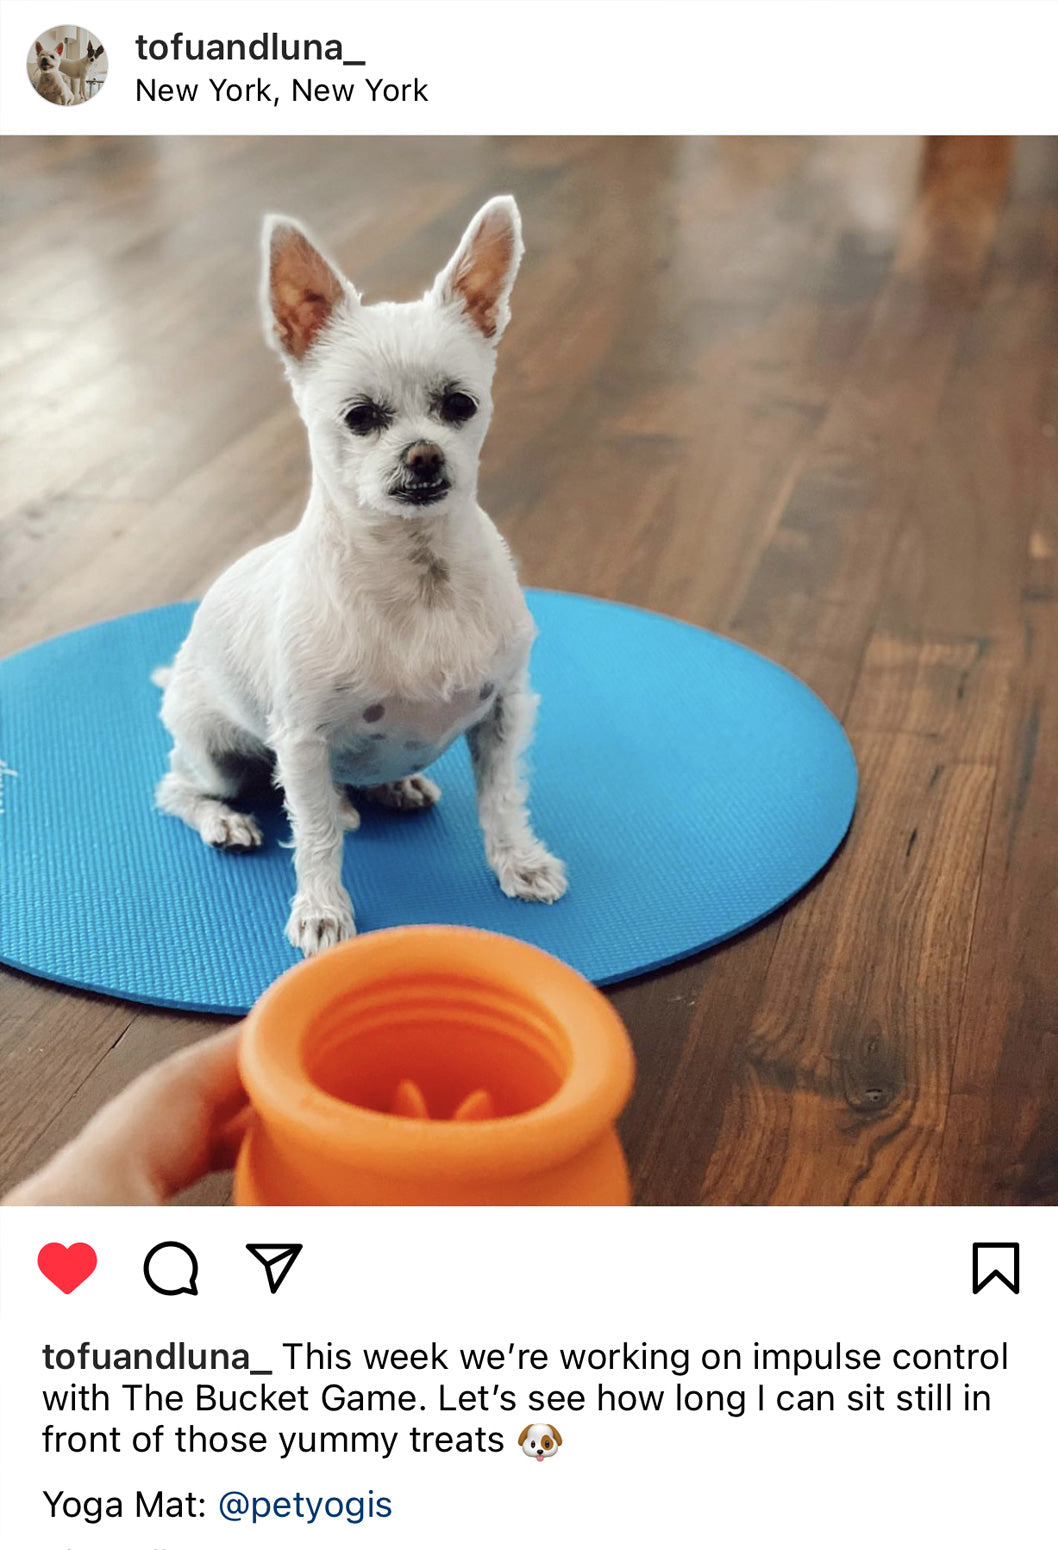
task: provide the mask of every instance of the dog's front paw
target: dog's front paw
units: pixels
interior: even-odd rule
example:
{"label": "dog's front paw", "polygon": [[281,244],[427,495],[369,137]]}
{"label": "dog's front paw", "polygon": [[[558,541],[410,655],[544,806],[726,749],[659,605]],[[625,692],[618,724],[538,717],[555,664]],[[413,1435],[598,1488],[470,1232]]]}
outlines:
{"label": "dog's front paw", "polygon": [[542,843],[535,841],[529,845],[495,852],[490,858],[502,891],[509,897],[535,902],[554,903],[567,891],[568,883],[564,863],[550,854]]}
{"label": "dog's front paw", "polygon": [[337,894],[326,900],[316,899],[300,894],[295,897],[286,929],[286,935],[291,944],[306,957],[312,957],[343,940],[353,937],[356,931],[351,901],[343,889]]}
{"label": "dog's front paw", "polygon": [[201,821],[200,832],[202,839],[212,847],[225,850],[240,851],[255,849],[262,845],[262,834],[253,816],[236,812],[217,804],[208,810]]}

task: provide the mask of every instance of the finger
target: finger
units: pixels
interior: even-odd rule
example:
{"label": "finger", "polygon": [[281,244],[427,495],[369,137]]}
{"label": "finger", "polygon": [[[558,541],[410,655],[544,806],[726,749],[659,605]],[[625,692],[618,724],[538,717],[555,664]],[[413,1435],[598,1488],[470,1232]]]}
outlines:
{"label": "finger", "polygon": [[240,1148],[253,1115],[253,1110],[249,1104],[245,1104],[223,1127],[214,1138],[211,1159],[211,1171],[225,1171],[233,1168]]}
{"label": "finger", "polygon": [[215,1136],[247,1100],[238,1072],[237,1053],[240,1030],[239,1026],[172,1056],[137,1080],[94,1119],[84,1139],[105,1154],[129,1157],[163,1202],[210,1171]]}
{"label": "finger", "polygon": [[[98,1113],[82,1133],[43,1170],[9,1197],[10,1204],[128,1204],[161,1203],[205,1175],[212,1168],[215,1139],[247,1103],[236,1063],[241,1024],[169,1058],[136,1080]],[[222,1156],[230,1156],[230,1147],[222,1147]]]}

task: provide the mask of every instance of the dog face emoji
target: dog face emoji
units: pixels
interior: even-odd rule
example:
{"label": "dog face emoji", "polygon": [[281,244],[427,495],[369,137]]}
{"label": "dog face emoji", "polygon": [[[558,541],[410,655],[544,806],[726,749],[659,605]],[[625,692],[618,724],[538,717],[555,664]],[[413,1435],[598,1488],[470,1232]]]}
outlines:
{"label": "dog face emoji", "polygon": [[557,1428],[551,1424],[528,1425],[521,1433],[518,1440],[523,1452],[528,1456],[540,1462],[555,1457],[563,1441]]}

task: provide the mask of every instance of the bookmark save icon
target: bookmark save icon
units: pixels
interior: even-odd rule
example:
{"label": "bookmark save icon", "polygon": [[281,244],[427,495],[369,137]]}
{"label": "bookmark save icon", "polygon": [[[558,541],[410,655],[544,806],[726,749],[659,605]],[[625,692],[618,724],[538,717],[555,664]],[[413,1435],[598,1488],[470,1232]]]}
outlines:
{"label": "bookmark save icon", "polygon": [[246,1244],[246,1249],[264,1268],[267,1277],[270,1293],[276,1294],[302,1250],[303,1244]]}

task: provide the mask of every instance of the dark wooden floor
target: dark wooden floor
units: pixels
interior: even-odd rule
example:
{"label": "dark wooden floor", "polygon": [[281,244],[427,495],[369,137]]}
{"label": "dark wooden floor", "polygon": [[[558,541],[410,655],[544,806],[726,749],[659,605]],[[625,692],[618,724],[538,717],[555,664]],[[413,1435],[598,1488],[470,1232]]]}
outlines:
{"label": "dark wooden floor", "polygon": [[[799,672],[846,722],[861,764],[862,798],[850,838],[829,872],[783,913],[721,950],[613,992],[636,1045],[640,1080],[622,1129],[641,1203],[1058,1203],[1058,143],[875,139],[844,141],[7,140],[0,295],[3,323],[0,651],[128,609],[196,595],[228,559],[296,521],[307,482],[302,432],[255,315],[259,215],[281,208],[313,221],[371,295],[417,295],[485,195],[510,188],[521,201],[529,244],[501,366],[484,498],[521,557],[524,580],[644,604],[729,633]],[[5,972],[0,980],[0,1174],[8,1183],[40,1160],[134,1073],[214,1024],[74,993]],[[223,1180],[194,1197],[223,1198]]]}

